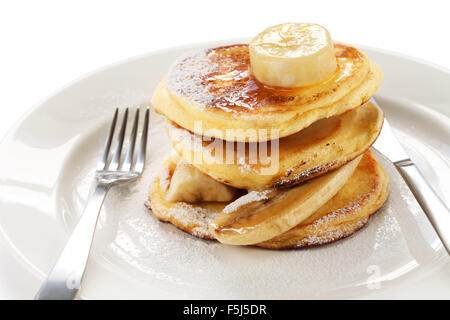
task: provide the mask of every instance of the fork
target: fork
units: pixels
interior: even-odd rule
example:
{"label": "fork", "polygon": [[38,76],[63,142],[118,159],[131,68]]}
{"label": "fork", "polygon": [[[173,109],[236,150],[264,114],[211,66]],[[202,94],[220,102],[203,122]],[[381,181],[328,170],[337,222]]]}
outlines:
{"label": "fork", "polygon": [[144,121],[140,141],[140,146],[136,149],[139,121],[139,109],[136,110],[125,157],[121,157],[125,138],[129,112],[127,107],[125,111],[114,152],[111,154],[110,150],[112,146],[120,110],[116,109],[114,115],[100,160],[96,171],[91,193],[81,217],[53,268],[35,297],[36,300],[66,300],[73,299],[80,287],[88,259],[100,210],[109,189],[114,185],[136,180],[142,173],[144,169],[149,122],[149,108],[145,110]]}

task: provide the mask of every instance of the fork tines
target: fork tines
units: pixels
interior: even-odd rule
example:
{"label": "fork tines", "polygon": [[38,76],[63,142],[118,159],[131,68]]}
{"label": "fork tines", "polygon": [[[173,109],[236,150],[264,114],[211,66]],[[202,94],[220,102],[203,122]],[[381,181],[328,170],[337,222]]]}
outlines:
{"label": "fork tines", "polygon": [[[144,168],[148,136],[149,118],[150,108],[146,107],[144,118],[141,131],[139,130],[140,110],[138,107],[134,113],[134,117],[132,124],[131,131],[127,130],[127,125],[129,121],[129,108],[126,108],[122,117],[120,130],[116,133],[116,128],[119,117],[119,108],[116,108],[103,151],[98,167],[98,171],[113,171],[132,172],[142,173]],[[140,142],[136,148],[136,142],[140,132]],[[113,152],[110,152],[112,147],[114,147]],[[123,150],[126,150],[125,155]]]}

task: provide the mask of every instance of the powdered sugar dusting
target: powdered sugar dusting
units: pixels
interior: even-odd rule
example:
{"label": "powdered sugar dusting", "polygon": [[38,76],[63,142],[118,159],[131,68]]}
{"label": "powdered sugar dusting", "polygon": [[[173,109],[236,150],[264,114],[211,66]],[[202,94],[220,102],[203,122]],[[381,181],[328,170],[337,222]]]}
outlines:
{"label": "powdered sugar dusting", "polygon": [[312,227],[315,228],[319,228],[324,225],[332,221],[339,221],[343,215],[349,213],[349,212],[353,213],[353,216],[357,214],[361,207],[362,203],[368,200],[367,195],[363,194],[358,197],[358,199],[357,199],[347,206],[343,208],[338,209],[316,220],[312,223]]}
{"label": "powdered sugar dusting", "polygon": [[298,183],[299,181],[303,181],[308,179],[308,178],[312,177],[318,173],[327,171],[328,170],[337,164],[337,161],[332,161],[322,165],[314,167],[294,175],[290,178],[276,183],[274,187],[281,187],[288,186],[294,183]]}
{"label": "powdered sugar dusting", "polygon": [[226,206],[223,210],[224,213],[230,213],[235,211],[240,207],[242,206],[250,203],[268,199],[268,194],[272,191],[270,190],[264,190],[262,191],[251,191],[245,195],[240,197],[231,203]]}
{"label": "powdered sugar dusting", "polygon": [[301,247],[311,245],[318,245],[328,243],[349,236],[367,224],[369,218],[358,219],[352,223],[348,222],[344,224],[334,225],[327,226],[325,230],[321,230],[323,227],[332,222],[337,223],[344,218],[345,215],[349,213],[353,216],[356,216],[360,210],[363,201],[368,201],[366,195],[362,195],[352,203],[345,207],[336,210],[316,220],[305,228],[308,231],[312,231],[314,232],[307,237],[302,239],[297,243],[297,247]]}
{"label": "powdered sugar dusting", "polygon": [[238,153],[237,165],[238,163],[238,169],[243,173],[248,173],[252,171],[252,166],[246,162],[246,158],[245,155],[239,155]]}
{"label": "powdered sugar dusting", "polygon": [[368,222],[368,218],[367,218],[356,221],[355,223],[337,227],[331,227],[327,229],[327,230],[320,234],[313,234],[301,240],[297,243],[297,247],[301,247],[315,245],[319,245],[331,242],[335,240],[344,238],[352,234],[356,231],[362,228]]}
{"label": "powdered sugar dusting", "polygon": [[203,83],[205,77],[216,69],[214,62],[209,59],[206,53],[206,49],[201,51],[189,52],[179,58],[171,67],[166,80],[166,85],[170,92],[173,94],[187,98],[200,106],[204,106],[209,104],[214,100],[214,96],[210,92],[208,86]]}
{"label": "powdered sugar dusting", "polygon": [[176,220],[180,222],[183,226],[190,226],[190,228],[193,232],[193,235],[203,238],[210,238],[211,235],[208,229],[209,223],[214,219],[218,212],[211,211],[206,209],[183,202],[176,203],[176,207],[171,209],[168,213],[168,217],[171,218],[176,216]]}
{"label": "powdered sugar dusting", "polygon": [[[135,298],[263,299],[321,298],[344,298],[372,292],[365,285],[368,278],[367,267],[373,265],[380,266],[381,290],[388,288],[397,281],[384,281],[400,277],[416,269],[418,265],[436,265],[443,256],[435,251],[440,249],[440,243],[434,231],[394,167],[378,155],[391,180],[391,195],[380,213],[372,218],[365,228],[350,238],[325,246],[310,249],[275,251],[249,247],[236,247],[199,239],[191,236],[169,224],[158,221],[144,205],[150,183],[159,173],[160,165],[170,152],[170,142],[165,133],[165,122],[156,114],[152,113],[148,157],[144,174],[136,183],[113,188],[107,198],[98,225],[92,253],[92,266],[98,271],[118,272],[117,279],[129,279],[129,290],[123,292],[122,297]],[[76,216],[79,211],[78,203],[85,203],[90,179],[89,173],[95,170],[99,152],[104,142],[105,127],[87,135],[88,141],[99,139],[90,149],[81,143],[72,151],[79,157],[83,157],[83,165],[71,170],[73,192],[78,198],[65,197],[64,201],[69,204],[69,214]],[[198,233],[204,232],[205,228],[199,228]]]}

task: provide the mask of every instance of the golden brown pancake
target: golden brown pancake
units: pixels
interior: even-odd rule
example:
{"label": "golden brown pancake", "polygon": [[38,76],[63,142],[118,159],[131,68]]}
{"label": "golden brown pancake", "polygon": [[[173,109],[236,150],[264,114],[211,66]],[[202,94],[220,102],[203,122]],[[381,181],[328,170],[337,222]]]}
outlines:
{"label": "golden brown pancake", "polygon": [[353,175],[338,193],[322,207],[311,216],[296,227],[279,236],[258,244],[258,246],[267,248],[276,249],[302,247],[326,244],[349,236],[360,229],[367,224],[369,217],[377,211],[385,202],[389,193],[388,177],[384,170],[374,157],[370,151],[367,151]]}
{"label": "golden brown pancake", "polygon": [[[231,145],[219,139],[211,141],[202,141],[201,137],[194,134],[172,123],[168,125],[168,133],[174,148],[184,161],[191,164],[214,179],[236,188],[247,189],[266,189],[272,187],[288,187],[321,175],[330,170],[336,169],[365,152],[374,142],[381,131],[383,120],[383,111],[373,103],[369,102],[364,105],[338,116],[320,120],[303,130],[297,133],[279,140],[278,144],[278,155],[274,154],[271,159],[272,142],[268,142],[267,149],[267,158],[273,162],[266,164],[266,153],[260,158],[257,149],[261,150],[262,144],[237,142]],[[233,161],[228,161],[227,152],[231,153],[234,157]],[[216,152],[216,148],[222,148],[223,152]]]}
{"label": "golden brown pancake", "polygon": [[[335,73],[328,79],[316,85],[297,88],[287,88],[269,87],[260,83],[251,75],[248,48],[248,44],[237,44],[190,53],[179,59],[158,86],[152,99],[154,109],[180,126],[198,134],[219,138],[230,141],[264,141],[273,139],[276,135],[283,137],[296,133],[318,120],[340,114],[356,107],[368,101],[380,84],[382,77],[380,69],[356,48],[342,44],[335,44],[335,54],[338,66]],[[252,130],[262,130],[269,133],[265,135],[258,131],[256,135]],[[231,133],[226,129],[234,129],[238,131]]]}
{"label": "golden brown pancake", "polygon": [[360,156],[340,168],[288,189],[278,189],[274,188],[258,191],[254,190],[232,202],[219,213],[209,225],[210,231],[216,239],[222,243],[237,245],[251,245],[266,241],[287,231],[304,221],[329,200],[340,190],[356,169],[362,156]]}
{"label": "golden brown pancake", "polygon": [[[325,244],[347,237],[363,227],[368,221],[369,217],[377,211],[384,203],[388,194],[388,177],[382,168],[377,162],[370,151],[367,151],[354,172],[337,194],[299,225],[284,233],[267,241],[255,245],[258,246],[273,249],[291,248]],[[149,197],[151,210],[159,220],[170,222],[178,228],[197,237],[207,239],[214,239],[208,228],[209,224],[223,209],[228,203],[217,203],[213,202],[190,204],[182,202],[172,203],[165,201],[165,191],[170,181],[170,176],[176,166],[175,162],[169,162],[163,175],[154,180],[150,190]]]}

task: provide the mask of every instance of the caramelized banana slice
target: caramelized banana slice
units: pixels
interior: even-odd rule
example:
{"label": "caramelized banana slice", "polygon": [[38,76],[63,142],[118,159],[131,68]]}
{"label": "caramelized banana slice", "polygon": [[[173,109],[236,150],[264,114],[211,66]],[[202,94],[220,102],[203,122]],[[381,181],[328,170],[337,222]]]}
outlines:
{"label": "caramelized banana slice", "polygon": [[309,217],[295,227],[278,236],[256,245],[260,247],[275,249],[279,249],[296,248],[326,244],[350,236],[363,227],[368,223],[370,217],[380,209],[387,199],[389,192],[389,177],[373,155],[371,151],[367,151],[364,155],[357,168],[345,185],[339,190],[337,194]]}
{"label": "caramelized banana slice", "polygon": [[253,191],[226,206],[221,213],[216,216],[209,226],[209,230],[217,240],[223,243],[237,245],[250,245],[265,241],[279,235],[296,226],[307,218],[334,196],[350,177],[360,162],[361,156],[338,169],[290,189],[286,190],[271,189],[262,191]]}

